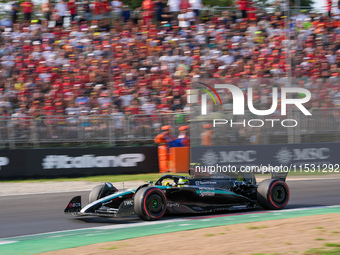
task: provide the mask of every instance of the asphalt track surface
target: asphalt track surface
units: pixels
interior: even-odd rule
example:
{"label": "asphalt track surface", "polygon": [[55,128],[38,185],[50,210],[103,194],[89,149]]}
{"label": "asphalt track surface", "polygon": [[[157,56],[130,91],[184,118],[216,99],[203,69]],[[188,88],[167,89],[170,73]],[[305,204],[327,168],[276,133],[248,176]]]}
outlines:
{"label": "asphalt track surface", "polygon": [[[42,233],[57,231],[95,227],[116,224],[130,224],[142,221],[137,217],[132,217],[119,219],[113,218],[87,217],[75,218],[69,215],[63,213],[64,208],[72,197],[76,195],[82,195],[83,205],[87,202],[89,192],[81,192],[73,193],[68,192],[66,193],[27,195],[17,195],[0,197],[0,238]],[[287,181],[291,194],[290,201],[286,208],[288,209],[308,207],[340,205],[340,179],[317,179],[313,180],[309,180]],[[164,217],[167,219],[174,217]]]}

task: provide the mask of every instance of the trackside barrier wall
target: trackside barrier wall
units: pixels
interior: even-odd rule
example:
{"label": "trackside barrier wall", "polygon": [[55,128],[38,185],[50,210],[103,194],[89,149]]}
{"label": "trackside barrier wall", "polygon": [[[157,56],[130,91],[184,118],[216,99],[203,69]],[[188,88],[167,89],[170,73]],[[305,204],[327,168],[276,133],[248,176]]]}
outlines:
{"label": "trackside barrier wall", "polygon": [[191,163],[201,167],[210,166],[217,168],[217,166],[235,166],[239,171],[242,167],[251,166],[265,167],[272,166],[285,166],[284,170],[288,169],[292,172],[320,172],[327,172],[340,173],[339,161],[340,143],[311,143],[307,144],[289,144],[267,145],[241,146],[211,146],[191,147]]}
{"label": "trackside barrier wall", "polygon": [[[157,147],[114,147],[110,148],[88,148],[66,149],[34,149],[0,150],[0,179],[30,178],[41,177],[51,178],[56,177],[78,176],[116,174],[131,174],[159,172]],[[291,171],[297,172],[308,168],[312,171],[313,165],[316,171],[329,171],[332,166],[334,172],[340,172],[339,166],[336,170],[336,166],[340,164],[339,156],[340,148],[340,143],[310,143],[308,144],[288,144],[268,145],[234,146],[213,146],[191,147],[190,151],[191,157],[190,163],[198,163],[202,166],[227,166],[229,165],[238,167],[245,166],[279,166],[281,165],[289,167]],[[174,162],[171,166],[171,172],[188,172],[184,169],[186,164],[184,155],[183,148],[174,148],[175,153],[170,154],[170,159]]]}
{"label": "trackside barrier wall", "polygon": [[99,175],[134,174],[158,172],[158,162],[157,147],[113,147],[109,148],[88,148],[66,149],[32,149],[0,150],[0,179],[30,178],[43,177],[47,178],[58,177],[70,177],[94,175]]}

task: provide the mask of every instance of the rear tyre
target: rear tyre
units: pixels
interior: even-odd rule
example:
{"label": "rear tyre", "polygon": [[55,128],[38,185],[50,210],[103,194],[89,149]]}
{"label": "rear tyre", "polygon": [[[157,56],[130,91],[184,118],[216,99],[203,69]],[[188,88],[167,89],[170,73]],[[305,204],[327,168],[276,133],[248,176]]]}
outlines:
{"label": "rear tyre", "polygon": [[154,187],[144,187],[137,191],[134,197],[134,209],[137,216],[144,220],[148,221],[152,220],[156,220],[162,217],[166,210],[166,206],[167,202],[165,194],[159,189]]}
{"label": "rear tyre", "polygon": [[260,183],[257,190],[257,198],[258,202],[263,208],[273,210],[278,210],[284,208],[287,204],[289,200],[289,187],[284,181],[276,179],[267,179]]}
{"label": "rear tyre", "polygon": [[97,186],[92,189],[89,195],[89,203],[91,203],[99,199],[114,193],[119,190],[112,185],[112,184],[107,182],[107,183],[102,184]]}

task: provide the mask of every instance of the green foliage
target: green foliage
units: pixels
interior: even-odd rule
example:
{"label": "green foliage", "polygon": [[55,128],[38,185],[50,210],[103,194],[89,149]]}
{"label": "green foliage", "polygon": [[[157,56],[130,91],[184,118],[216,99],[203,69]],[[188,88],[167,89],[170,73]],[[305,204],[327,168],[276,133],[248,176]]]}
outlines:
{"label": "green foliage", "polygon": [[253,255],[278,255],[278,253],[266,254],[268,253],[256,253],[254,254],[250,254]]}
{"label": "green foliage", "polygon": [[[325,243],[324,246],[326,246],[324,247],[312,249],[309,250],[304,253],[306,255],[336,255],[340,254],[340,243]],[[332,247],[334,249],[327,249],[325,247]]]}
{"label": "green foliage", "polygon": [[330,249],[332,250],[326,250],[322,248],[318,248],[316,249],[311,249],[305,252],[305,255],[339,255],[340,253],[340,248]]}
{"label": "green foliage", "polygon": [[122,0],[124,4],[125,5],[131,6],[130,7],[131,9],[135,9],[141,7],[143,0]]}
{"label": "green foliage", "polygon": [[340,247],[340,243],[325,243],[324,246],[329,247]]}
{"label": "green foliage", "polygon": [[226,7],[231,5],[234,1],[232,0],[203,0],[203,3],[204,5],[213,6]]}
{"label": "green foliage", "polygon": [[[311,6],[315,3],[314,2],[313,0],[300,0],[300,6],[307,7],[313,7]],[[290,1],[294,6],[295,2],[294,0],[290,0]]]}
{"label": "green foliage", "polygon": [[269,226],[263,225],[257,226],[249,225],[248,224],[247,229],[261,229],[266,228]]}
{"label": "green foliage", "polygon": [[102,249],[109,250],[113,250],[129,246],[131,244],[126,243],[122,243],[122,244],[115,245],[105,248],[100,248]]}

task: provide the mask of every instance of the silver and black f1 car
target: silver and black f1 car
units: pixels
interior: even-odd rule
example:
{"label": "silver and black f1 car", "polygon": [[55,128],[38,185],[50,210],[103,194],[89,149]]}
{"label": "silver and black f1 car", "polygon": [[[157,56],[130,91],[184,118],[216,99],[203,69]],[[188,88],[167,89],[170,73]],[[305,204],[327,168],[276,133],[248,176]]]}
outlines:
{"label": "silver and black f1 car", "polygon": [[201,178],[173,175],[164,175],[159,180],[154,183],[150,182],[140,186],[135,189],[130,189],[122,191],[117,190],[112,184],[107,182],[94,188],[89,195],[89,204],[82,208],[80,195],[72,198],[63,212],[79,216],[96,216],[119,217],[129,216],[135,214],[144,220],[155,220],[160,218],[165,214],[179,214],[206,213],[235,210],[240,210],[257,208],[260,206],[266,209],[282,209],[287,205],[289,198],[289,189],[285,181],[287,174],[281,175],[276,175],[272,174],[272,179],[267,179],[257,185],[253,174],[250,178],[241,177]]}

